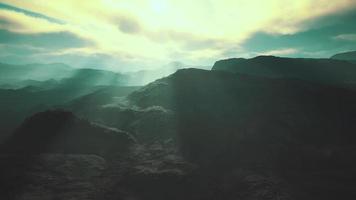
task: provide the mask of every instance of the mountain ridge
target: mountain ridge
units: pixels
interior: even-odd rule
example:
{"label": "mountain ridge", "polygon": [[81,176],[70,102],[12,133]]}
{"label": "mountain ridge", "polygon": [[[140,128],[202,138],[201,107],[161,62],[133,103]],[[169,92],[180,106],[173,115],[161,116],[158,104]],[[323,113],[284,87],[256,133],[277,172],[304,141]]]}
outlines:
{"label": "mountain ridge", "polygon": [[260,56],[250,59],[238,58],[234,58],[216,61],[211,70],[227,71],[235,73],[239,73],[274,78],[292,78],[321,83],[326,84],[335,84],[341,86],[348,86],[356,83],[356,64],[341,60],[327,59],[294,58],[287,58],[271,56]]}
{"label": "mountain ridge", "polygon": [[349,51],[347,52],[339,53],[334,55],[329,58],[333,59],[342,60],[353,62],[356,63],[356,51]]}

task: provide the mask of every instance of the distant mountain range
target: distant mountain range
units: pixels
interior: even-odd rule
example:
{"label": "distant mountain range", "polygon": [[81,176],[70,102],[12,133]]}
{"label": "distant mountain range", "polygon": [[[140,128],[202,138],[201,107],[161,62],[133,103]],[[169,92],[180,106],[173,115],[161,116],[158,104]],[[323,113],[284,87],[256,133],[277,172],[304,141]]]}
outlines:
{"label": "distant mountain range", "polygon": [[0,64],[0,87],[5,88],[14,89],[29,86],[43,87],[44,89],[52,87],[49,86],[57,86],[69,84],[73,86],[84,86],[94,86],[117,85],[125,85],[128,80],[124,75],[110,71],[94,69],[76,69],[66,65],[58,63],[53,64],[40,64],[18,65]]}
{"label": "distant mountain range", "polygon": [[21,87],[26,86],[29,82],[27,81],[38,81],[36,82],[51,80],[49,79],[54,79],[58,80],[62,78],[70,76],[72,70],[69,66],[62,64],[39,64],[17,65],[13,65],[0,63],[0,85],[11,87],[15,87],[16,86]]}
{"label": "distant mountain range", "polygon": [[[93,69],[89,68],[76,69],[64,64],[57,63],[49,64],[38,64],[18,65],[0,64],[0,105],[0,118],[4,124],[0,129],[0,139],[6,135],[27,116],[48,109],[61,106],[71,108],[79,112],[83,107],[86,114],[90,104],[94,104],[98,105],[100,98],[108,104],[117,102],[116,98],[134,90],[140,86],[161,77],[167,76],[178,69],[188,67],[182,63],[174,62],[155,70],[149,70],[127,73],[119,73],[106,70]],[[96,101],[90,100],[92,97]]]}
{"label": "distant mountain range", "polygon": [[177,71],[179,69],[194,67],[178,62],[173,62],[161,67],[150,70],[142,70],[134,72],[120,73],[107,70],[88,68],[83,68],[77,69],[61,63],[45,64],[12,65],[8,64],[0,63],[0,88],[7,89],[15,89],[23,87],[32,86],[46,88],[50,89],[59,85],[71,84],[73,86],[81,85],[82,86],[135,86],[141,86],[160,78],[167,76]]}

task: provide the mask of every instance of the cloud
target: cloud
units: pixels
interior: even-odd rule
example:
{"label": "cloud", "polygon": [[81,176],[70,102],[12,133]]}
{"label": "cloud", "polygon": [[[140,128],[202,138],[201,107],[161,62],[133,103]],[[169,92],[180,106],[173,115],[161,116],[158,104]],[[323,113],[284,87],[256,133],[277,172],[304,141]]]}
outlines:
{"label": "cloud", "polygon": [[352,41],[356,42],[356,34],[342,34],[338,35],[334,37],[333,38],[337,40]]}
{"label": "cloud", "polygon": [[0,44],[0,58],[1,62],[15,64],[38,63],[64,63],[70,65],[74,67],[87,67],[108,69],[117,70],[117,67],[123,65],[127,65],[126,61],[124,56],[103,54],[98,52],[91,52],[84,48],[77,48],[62,50],[52,51],[48,51],[48,49],[38,48],[26,45]]}
{"label": "cloud", "polygon": [[258,53],[261,55],[269,55],[280,56],[284,56],[294,54],[299,52],[299,50],[294,48],[285,48],[283,49],[279,49],[271,50],[264,52]]}
{"label": "cloud", "polygon": [[142,28],[140,24],[135,20],[130,18],[124,17],[126,18],[118,18],[118,26],[119,30],[125,33],[131,34],[135,34],[140,32]]}
{"label": "cloud", "polygon": [[356,23],[354,23],[356,19],[356,14],[354,11],[350,12],[338,13],[313,20],[307,23],[313,28],[292,34],[279,35],[262,32],[258,32],[254,34],[247,40],[241,43],[242,51],[249,52],[265,52],[277,49],[294,48],[300,51],[289,55],[287,56],[300,57],[322,57],[327,58],[337,53],[346,51],[356,49],[356,43],[345,40],[335,39],[336,36],[345,35],[345,33],[356,33]]}
{"label": "cloud", "polygon": [[10,31],[14,32],[29,33],[37,33],[61,31],[65,31],[66,29],[64,26],[56,23],[54,23],[42,18],[32,17],[20,12],[18,12],[7,10],[0,10],[0,18],[3,23],[0,24],[0,28],[4,29],[5,28]]}
{"label": "cloud", "polygon": [[[275,0],[260,1],[256,0],[241,0],[237,1],[221,0],[198,0],[194,1],[188,0],[124,0],[120,1],[110,0],[93,0],[83,3],[82,1],[62,0],[45,1],[41,0],[26,1],[20,0],[3,0],[7,5],[0,8],[0,28],[13,32],[27,34],[45,34],[62,32],[87,41],[91,41],[93,45],[86,47],[85,52],[95,52],[101,55],[109,55],[120,64],[124,58],[126,65],[121,67],[137,65],[144,66],[162,64],[178,58],[183,62],[200,62],[205,63],[228,54],[241,53],[238,49],[245,49],[244,44],[258,33],[262,33],[277,38],[297,35],[310,29],[310,22],[332,14],[345,12],[356,8],[356,0],[340,0],[336,1],[320,0],[301,0],[297,1]],[[267,52],[273,50],[277,53],[287,55],[295,54],[299,52],[291,52],[292,47],[301,50],[296,41],[288,45],[283,44],[267,46],[263,49],[253,49],[253,52]],[[68,45],[67,49],[74,49]]]}
{"label": "cloud", "polygon": [[18,23],[15,21],[11,21],[11,20],[4,17],[0,17],[0,28],[7,30],[16,29],[20,29],[24,27],[19,23]]}
{"label": "cloud", "polygon": [[224,47],[227,47],[231,41],[230,42],[223,39],[200,36],[189,32],[183,32],[172,30],[164,30],[157,32],[149,32],[149,30],[145,30],[145,32],[142,32],[142,35],[150,40],[154,42],[165,43],[175,43],[183,50],[185,50],[190,52],[192,51],[203,50],[212,49],[210,50],[216,49],[220,49]]}
{"label": "cloud", "polygon": [[8,4],[5,4],[0,2],[0,9],[3,9],[17,12],[22,13],[24,14],[32,17],[44,19],[49,21],[53,23],[64,24],[65,22],[58,19],[54,18],[38,13],[23,9],[12,6]]}
{"label": "cloud", "polygon": [[16,33],[1,29],[0,30],[0,44],[10,44],[25,45],[40,48],[47,49],[47,51],[62,49],[78,47],[86,47],[92,45],[90,41],[87,41],[71,33],[67,32],[38,33],[36,34],[32,33],[30,34]]}

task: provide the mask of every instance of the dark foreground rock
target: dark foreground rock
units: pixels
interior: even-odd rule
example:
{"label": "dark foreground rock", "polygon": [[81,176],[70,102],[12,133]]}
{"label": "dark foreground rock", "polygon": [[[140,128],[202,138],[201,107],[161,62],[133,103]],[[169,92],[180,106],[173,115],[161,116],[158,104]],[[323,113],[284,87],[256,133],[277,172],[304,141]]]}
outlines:
{"label": "dark foreground rock", "polygon": [[[218,170],[207,168],[203,168],[187,161],[177,154],[176,150],[169,145],[157,143],[156,144],[145,146],[140,145],[133,148],[131,154],[125,164],[121,161],[115,166],[127,166],[117,178],[107,182],[105,196],[102,196],[103,199],[123,199],[152,200],[167,200],[165,199],[179,200],[183,199],[190,200],[203,200],[224,199],[228,200],[239,199],[243,200],[258,199],[276,199],[287,200],[294,199],[293,193],[287,182],[282,178],[277,176],[270,172],[257,171],[240,168],[236,168],[232,170]],[[118,173],[108,172],[112,175]]]}
{"label": "dark foreground rock", "polygon": [[221,169],[207,166],[203,167],[184,160],[171,145],[157,143],[150,145],[134,145],[126,156],[108,159],[93,155],[53,154],[44,154],[27,156],[11,155],[0,155],[0,198],[9,200],[13,199],[20,200],[65,200],[69,199],[88,200],[164,200],[168,199],[177,200],[213,200],[217,199],[232,200],[269,200],[273,199],[284,200],[314,200],[318,199],[322,200],[351,199],[356,196],[353,182],[356,174],[356,170],[285,170],[278,171],[265,168],[249,167],[236,167],[232,169]]}
{"label": "dark foreground rock", "polygon": [[98,192],[98,182],[102,174],[107,167],[105,159],[94,155],[79,155],[46,154],[26,156],[12,155],[0,155],[0,172],[1,176],[0,185],[0,199],[33,200],[74,199],[88,200],[93,199]]}

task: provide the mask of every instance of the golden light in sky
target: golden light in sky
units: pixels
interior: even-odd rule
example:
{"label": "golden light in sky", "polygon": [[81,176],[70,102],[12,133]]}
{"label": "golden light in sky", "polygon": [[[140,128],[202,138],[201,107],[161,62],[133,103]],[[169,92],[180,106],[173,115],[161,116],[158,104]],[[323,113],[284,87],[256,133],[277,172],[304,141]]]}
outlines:
{"label": "golden light in sky", "polygon": [[[224,51],[240,51],[242,42],[251,37],[254,33],[263,32],[274,35],[291,34],[305,30],[305,22],[330,14],[336,13],[355,8],[356,0],[340,0],[336,1],[324,0],[268,0],[264,1],[256,0],[120,0],[93,0],[89,1],[59,0],[34,0],[30,1],[16,0],[3,0],[4,3],[47,16],[61,21],[64,23],[55,23],[43,18],[30,16],[24,13],[8,10],[0,10],[0,18],[12,21],[14,25],[5,28],[15,32],[31,33],[69,32],[92,43],[94,45],[84,47],[68,48],[53,53],[62,55],[75,53],[88,54],[103,54],[108,55],[136,66],[152,67],[158,64],[178,60],[196,65],[205,65],[224,57]],[[270,50],[272,52],[296,52],[290,46],[283,49]]]}

